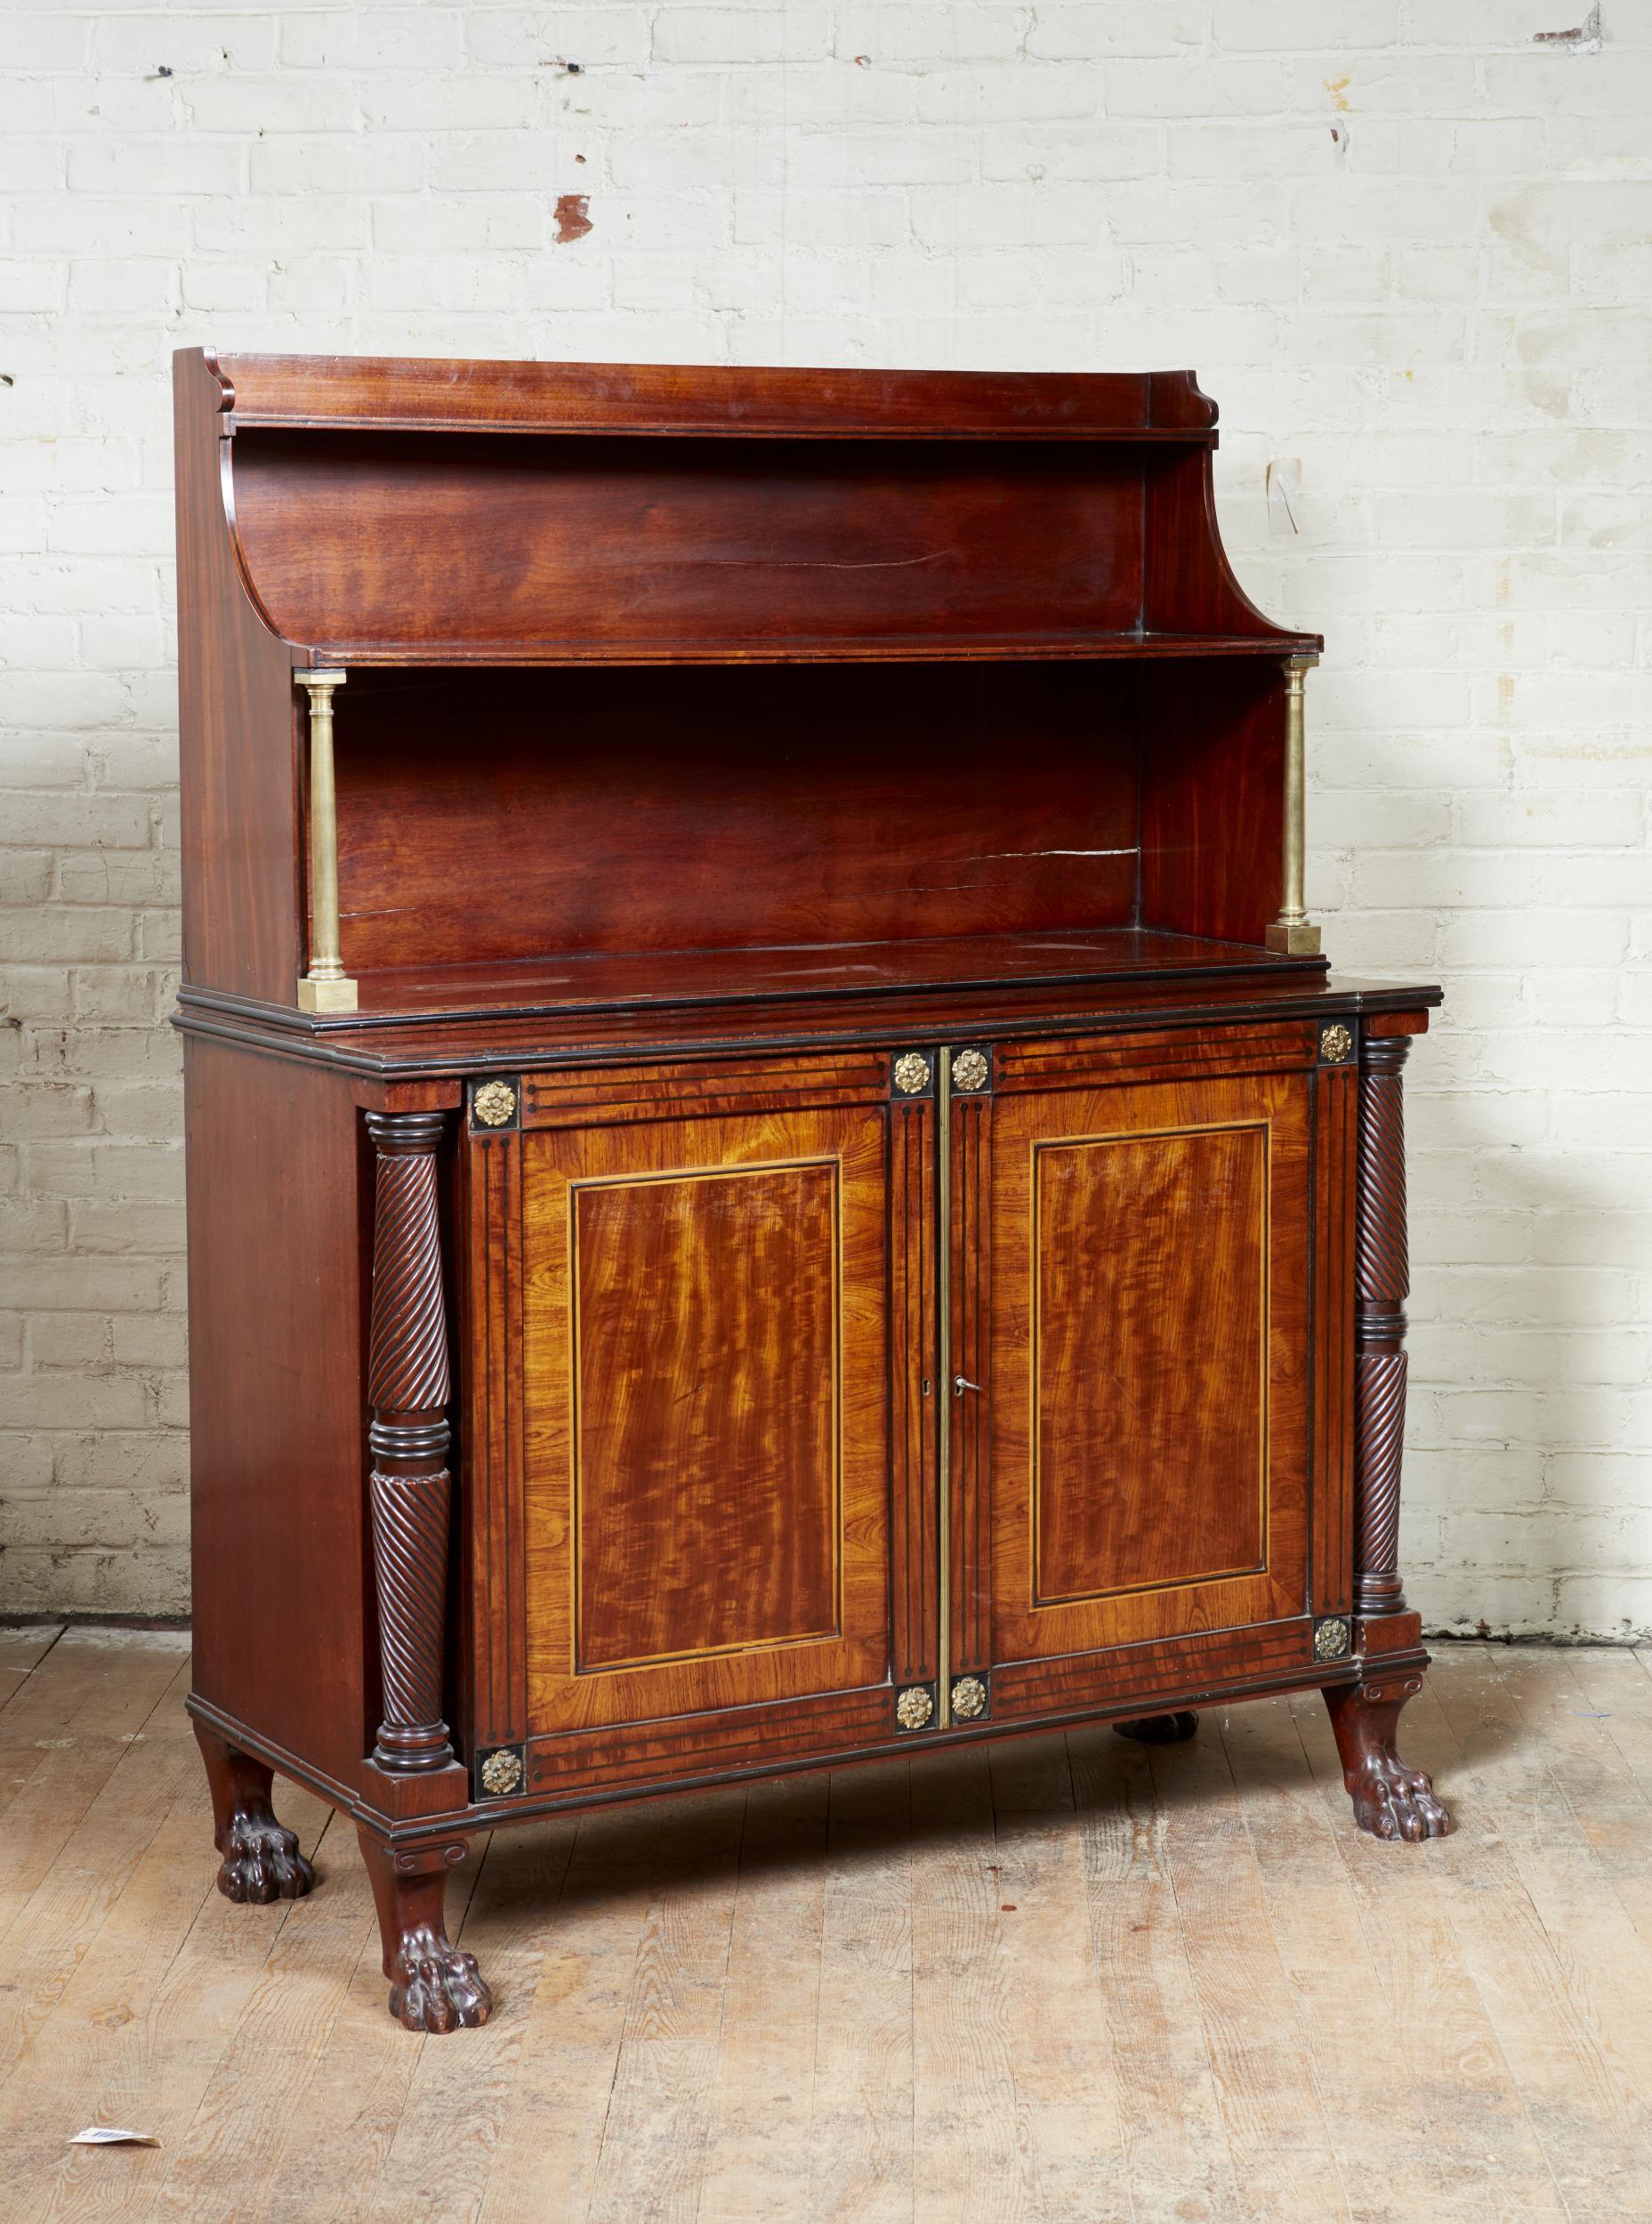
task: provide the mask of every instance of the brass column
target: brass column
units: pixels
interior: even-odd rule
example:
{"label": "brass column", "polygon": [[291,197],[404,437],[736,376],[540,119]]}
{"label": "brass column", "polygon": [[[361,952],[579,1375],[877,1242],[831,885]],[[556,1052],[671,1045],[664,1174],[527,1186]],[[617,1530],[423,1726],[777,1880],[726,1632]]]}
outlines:
{"label": "brass column", "polygon": [[1321,947],[1320,929],[1310,922],[1305,907],[1305,673],[1318,663],[1317,656],[1307,654],[1285,657],[1285,754],[1283,798],[1282,898],[1278,917],[1266,929],[1265,942],[1270,950],[1290,955],[1318,955]]}
{"label": "brass column", "polygon": [[331,668],[297,672],[295,677],[309,697],[309,821],[310,963],[297,987],[298,1008],[310,1011],[354,1011],[358,1007],[357,982],[346,974],[342,960],[337,865],[337,833],[334,740],[333,695],[348,678],[344,669]]}

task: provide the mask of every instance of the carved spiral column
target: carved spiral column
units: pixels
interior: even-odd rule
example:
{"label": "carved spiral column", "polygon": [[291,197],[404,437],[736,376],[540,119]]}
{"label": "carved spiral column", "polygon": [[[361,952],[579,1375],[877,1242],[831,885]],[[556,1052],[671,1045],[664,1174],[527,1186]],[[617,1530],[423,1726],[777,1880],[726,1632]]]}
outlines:
{"label": "carved spiral column", "polygon": [[454,1756],[442,1709],[442,1674],[451,1495],[447,1412],[450,1384],[440,1248],[436,1156],[445,1122],[441,1113],[367,1114],[367,1120],[377,1153],[368,1389],[372,1465],[370,1489],[380,1631],[383,1713],[373,1759],[380,1769],[416,1774],[452,1765]]}
{"label": "carved spiral column", "polygon": [[1405,1347],[1408,1270],[1402,1072],[1410,1044],[1407,1037],[1366,1038],[1361,1061],[1356,1261],[1356,1611],[1372,1616],[1404,1612],[1406,1604],[1398,1567],[1398,1529],[1407,1363]]}

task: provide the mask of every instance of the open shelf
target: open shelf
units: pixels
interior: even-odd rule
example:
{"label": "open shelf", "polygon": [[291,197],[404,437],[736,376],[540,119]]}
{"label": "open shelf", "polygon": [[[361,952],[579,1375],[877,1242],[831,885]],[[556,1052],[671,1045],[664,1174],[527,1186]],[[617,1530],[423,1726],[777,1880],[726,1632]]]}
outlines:
{"label": "open shelf", "polygon": [[1076,985],[1140,998],[1164,981],[1313,983],[1262,947],[1283,892],[1286,737],[1319,636],[1273,624],[1244,594],[1220,545],[1210,470],[1217,414],[1189,373],[1064,375],[767,371],[202,356],[179,358],[180,502],[191,657],[214,627],[232,647],[183,667],[187,986],[312,1011],[330,981],[356,982],[362,1021],[608,1011],[616,1028],[673,1004],[796,1007],[839,1027],[855,995],[931,1009],[947,991],[1065,999]]}

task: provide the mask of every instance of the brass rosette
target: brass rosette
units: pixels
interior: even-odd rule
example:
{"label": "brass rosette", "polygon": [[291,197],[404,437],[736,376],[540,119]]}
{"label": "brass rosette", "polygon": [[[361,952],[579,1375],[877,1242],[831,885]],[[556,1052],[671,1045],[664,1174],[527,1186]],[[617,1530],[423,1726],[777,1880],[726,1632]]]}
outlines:
{"label": "brass rosette", "polygon": [[1323,1028],[1319,1039],[1320,1059],[1328,1063],[1339,1063],[1347,1060],[1353,1047],[1352,1035],[1347,1027],[1339,1022]]}
{"label": "brass rosette", "polygon": [[509,1748],[501,1748],[488,1756],[480,1769],[480,1780],[487,1792],[495,1796],[504,1796],[516,1790],[523,1778],[523,1766],[520,1756]]}
{"label": "brass rosette", "polygon": [[518,1100],[516,1091],[506,1082],[496,1079],[483,1084],[474,1091],[471,1100],[472,1115],[480,1124],[492,1128],[503,1127],[515,1116]]}
{"label": "brass rosette", "polygon": [[902,1690],[897,1698],[895,1710],[897,1720],[902,1728],[910,1731],[920,1729],[931,1720],[934,1712],[934,1699],[930,1691],[922,1686],[914,1686]]}

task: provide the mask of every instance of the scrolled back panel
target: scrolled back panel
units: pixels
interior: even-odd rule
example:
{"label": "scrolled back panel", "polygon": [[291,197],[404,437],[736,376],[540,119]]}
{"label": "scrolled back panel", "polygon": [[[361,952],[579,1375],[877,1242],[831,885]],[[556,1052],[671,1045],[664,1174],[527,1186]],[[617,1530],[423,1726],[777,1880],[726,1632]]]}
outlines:
{"label": "scrolled back panel", "polygon": [[1107,445],[844,441],[301,433],[246,431],[235,442],[236,525],[248,571],[278,632],[344,660],[473,657],[487,661],[676,660],[841,654],[850,643],[898,654],[943,641],[1029,646],[1076,631],[1124,632],[1140,623],[1141,587],[1141,452]]}

